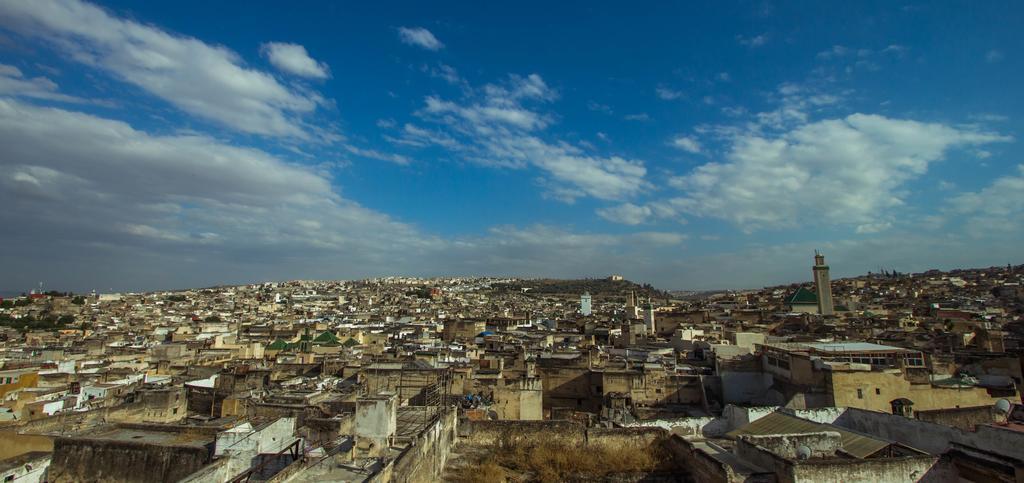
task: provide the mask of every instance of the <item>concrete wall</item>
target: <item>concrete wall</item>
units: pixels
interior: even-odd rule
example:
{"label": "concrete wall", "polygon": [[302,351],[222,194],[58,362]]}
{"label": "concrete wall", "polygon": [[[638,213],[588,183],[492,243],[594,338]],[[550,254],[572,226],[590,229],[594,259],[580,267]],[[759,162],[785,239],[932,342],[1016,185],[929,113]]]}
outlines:
{"label": "concrete wall", "polygon": [[743,482],[743,478],[739,477],[728,465],[712,457],[707,453],[698,449],[693,442],[689,441],[674,435],[666,441],[665,447],[678,463],[690,471],[694,481],[712,483],[720,483]]}
{"label": "concrete wall", "polygon": [[842,441],[840,433],[833,431],[818,432],[777,435],[748,435],[740,436],[741,439],[784,458],[794,459],[798,458],[798,448],[802,446],[810,449],[810,458],[823,458],[835,456],[837,451],[842,448]]}
{"label": "concrete wall", "polygon": [[721,437],[728,432],[739,428],[777,411],[824,424],[830,424],[842,415],[846,408],[793,409],[774,406],[745,407],[729,405],[724,409],[721,417],[697,417],[666,419],[644,420],[621,424],[622,427],[654,427],[661,428],[681,436]]}
{"label": "concrete wall", "polygon": [[939,458],[934,456],[909,456],[892,458],[878,458],[861,460],[837,459],[803,461],[791,467],[790,473],[779,480],[784,481],[815,483],[829,481],[841,481],[845,483],[914,482],[922,481],[931,482],[941,482],[948,481],[948,474],[934,471]]}
{"label": "concrete wall", "polygon": [[991,424],[999,419],[993,405],[983,405],[985,406],[920,411],[914,411],[913,415],[915,419],[919,420],[952,427],[967,431],[973,431],[975,427],[980,424]]}
{"label": "concrete wall", "polygon": [[696,436],[717,437],[723,435],[729,431],[728,422],[726,419],[718,417],[690,417],[686,418],[641,420],[622,424],[623,427],[647,427],[660,428],[681,436]]}

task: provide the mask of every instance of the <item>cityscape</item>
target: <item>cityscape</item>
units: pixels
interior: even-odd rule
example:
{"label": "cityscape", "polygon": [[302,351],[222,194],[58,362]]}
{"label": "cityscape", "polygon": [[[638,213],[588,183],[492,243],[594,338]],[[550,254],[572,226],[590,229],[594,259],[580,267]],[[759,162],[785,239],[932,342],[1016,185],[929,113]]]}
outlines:
{"label": "cityscape", "polygon": [[1018,142],[1024,99],[1013,80],[1024,77],[1024,6],[1009,2],[566,2],[478,3],[54,0],[0,0],[0,452],[0,479],[20,483],[577,482],[1024,482],[1024,152]]}

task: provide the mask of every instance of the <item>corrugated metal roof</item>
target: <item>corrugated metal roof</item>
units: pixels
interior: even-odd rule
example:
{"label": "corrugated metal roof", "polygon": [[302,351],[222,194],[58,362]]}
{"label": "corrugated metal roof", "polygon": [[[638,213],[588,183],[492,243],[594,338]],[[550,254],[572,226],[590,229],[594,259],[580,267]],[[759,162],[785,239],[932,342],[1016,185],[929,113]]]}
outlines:
{"label": "corrugated metal roof", "polygon": [[889,446],[889,442],[846,430],[837,426],[817,423],[778,412],[774,412],[727,434],[727,436],[734,437],[741,435],[772,435],[795,434],[828,431],[836,432],[841,435],[842,449],[846,452],[857,458],[863,459]]}
{"label": "corrugated metal roof", "polygon": [[859,352],[882,351],[888,352],[891,351],[906,351],[907,349],[897,347],[865,342],[834,342],[830,343],[805,343],[806,346],[824,352]]}

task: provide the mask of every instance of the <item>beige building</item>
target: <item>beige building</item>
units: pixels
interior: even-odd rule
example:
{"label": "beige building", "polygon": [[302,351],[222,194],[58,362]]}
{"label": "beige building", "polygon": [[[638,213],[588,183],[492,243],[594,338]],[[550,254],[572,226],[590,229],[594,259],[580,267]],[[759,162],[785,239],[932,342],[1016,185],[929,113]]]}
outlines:
{"label": "beige building", "polygon": [[925,410],[990,405],[1002,398],[1016,398],[1016,392],[1011,388],[980,387],[973,379],[932,374],[925,364],[925,357],[920,351],[861,342],[843,342],[839,343],[779,343],[758,345],[763,371],[771,375],[774,382],[771,389],[784,405],[795,408],[838,407],[849,407],[888,412],[900,411],[907,407],[917,410]]}

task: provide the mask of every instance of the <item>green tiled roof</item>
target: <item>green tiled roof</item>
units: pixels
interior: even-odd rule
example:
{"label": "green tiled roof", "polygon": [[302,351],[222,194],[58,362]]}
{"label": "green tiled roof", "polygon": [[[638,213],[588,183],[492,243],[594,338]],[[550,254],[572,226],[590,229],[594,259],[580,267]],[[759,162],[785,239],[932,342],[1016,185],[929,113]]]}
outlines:
{"label": "green tiled roof", "polygon": [[359,345],[359,342],[355,340],[356,339],[349,337],[343,344],[344,346],[349,347],[355,346]]}
{"label": "green tiled roof", "polygon": [[799,287],[791,296],[786,299],[786,304],[791,305],[817,304],[818,300],[815,293],[803,287]]}
{"label": "green tiled roof", "polygon": [[324,331],[315,338],[313,340],[314,343],[321,344],[337,344],[340,342],[337,338],[332,332],[328,331]]}
{"label": "green tiled roof", "polygon": [[265,348],[268,350],[284,350],[288,348],[289,344],[282,339],[279,338]]}

